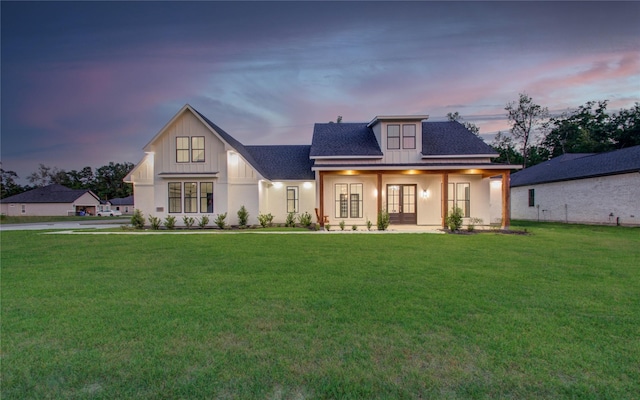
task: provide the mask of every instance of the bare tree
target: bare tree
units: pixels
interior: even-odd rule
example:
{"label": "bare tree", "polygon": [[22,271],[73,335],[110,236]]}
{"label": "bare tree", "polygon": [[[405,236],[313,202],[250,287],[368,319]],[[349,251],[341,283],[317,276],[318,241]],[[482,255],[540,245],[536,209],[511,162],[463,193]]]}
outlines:
{"label": "bare tree", "polygon": [[473,133],[478,136],[480,135],[480,130],[478,126],[470,122],[466,121],[463,122],[464,119],[457,111],[453,113],[449,112],[447,115],[448,120],[454,122],[458,122],[464,125],[467,129]]}
{"label": "bare tree", "polygon": [[505,108],[509,122],[512,124],[511,133],[513,138],[520,141],[522,147],[523,165],[526,169],[529,156],[529,146],[535,131],[543,125],[549,117],[548,109],[534,103],[531,97],[524,93],[520,93],[518,102],[509,102]]}

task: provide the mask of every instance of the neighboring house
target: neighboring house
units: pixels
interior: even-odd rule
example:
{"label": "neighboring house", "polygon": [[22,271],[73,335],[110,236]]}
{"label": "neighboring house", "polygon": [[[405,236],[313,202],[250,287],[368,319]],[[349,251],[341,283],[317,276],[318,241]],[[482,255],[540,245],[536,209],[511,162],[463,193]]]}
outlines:
{"label": "neighboring house", "polygon": [[628,148],[600,154],[566,154],[513,174],[511,181],[512,195],[512,215],[514,219],[545,221],[557,221],[579,223],[640,225],[640,145]]}
{"label": "neighboring house", "polygon": [[426,122],[427,116],[379,116],[367,123],[319,123],[315,125],[311,145],[283,145],[245,146],[190,106],[186,104],[151,140],[144,148],[145,155],[124,180],[134,185],[135,205],[147,217],[151,215],[162,218],[173,214],[179,223],[183,216],[213,215],[227,213],[227,223],[237,224],[237,211],[243,204],[250,213],[249,223],[256,224],[258,215],[270,213],[275,217],[274,222],[284,222],[288,213],[311,213],[322,223],[355,225],[364,226],[368,220],[375,224],[380,210],[389,210],[392,224],[407,224],[429,226],[444,226],[447,211],[456,205],[462,209],[466,218],[479,217],[487,224],[497,221],[509,226],[509,172],[518,166],[491,163],[491,158],[498,156],[495,151],[458,122]]}
{"label": "neighboring house", "polygon": [[100,200],[92,191],[83,189],[71,189],[61,185],[55,184],[41,187],[0,200],[1,206],[1,213],[8,216],[61,216],[86,214],[95,215],[97,209],[100,204]]}
{"label": "neighboring house", "polygon": [[131,215],[135,209],[134,202],[134,195],[123,198],[114,198],[107,201],[109,207],[107,210],[113,209],[119,211],[124,215]]}

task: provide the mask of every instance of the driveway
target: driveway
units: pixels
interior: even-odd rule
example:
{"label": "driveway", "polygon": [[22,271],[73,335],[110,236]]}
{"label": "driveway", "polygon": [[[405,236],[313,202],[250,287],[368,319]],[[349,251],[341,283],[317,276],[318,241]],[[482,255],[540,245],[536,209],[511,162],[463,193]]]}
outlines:
{"label": "driveway", "polygon": [[6,224],[0,225],[0,231],[27,230],[73,229],[96,229],[117,228],[125,224],[130,224],[130,218],[110,218],[103,221],[94,220],[90,221],[49,222],[43,223]]}

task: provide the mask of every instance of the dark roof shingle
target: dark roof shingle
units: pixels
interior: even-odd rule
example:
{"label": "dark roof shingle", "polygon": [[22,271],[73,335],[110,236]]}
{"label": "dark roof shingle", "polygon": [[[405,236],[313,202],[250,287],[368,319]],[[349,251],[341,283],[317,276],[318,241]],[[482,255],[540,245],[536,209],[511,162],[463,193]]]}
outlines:
{"label": "dark roof shingle", "polygon": [[98,200],[97,196],[87,189],[71,189],[61,185],[55,184],[50,185],[38,188],[2,199],[1,201],[5,203],[71,203],[75,201],[83,195],[88,192]]}
{"label": "dark roof shingle", "polygon": [[640,171],[640,145],[605,153],[591,154],[566,154],[515,173],[511,176],[511,187],[515,187],[529,185],[562,181],[578,179]]}
{"label": "dark roof shingle", "polygon": [[315,123],[314,128],[311,148],[310,151],[310,157],[363,156],[368,157],[373,156],[382,158],[383,154],[372,130],[367,125],[367,123]]}
{"label": "dark roof shingle", "polygon": [[496,151],[479,137],[458,122],[432,122],[426,121],[422,123],[423,136],[422,134],[422,154],[425,156],[467,155],[488,155],[497,156]]}
{"label": "dark roof shingle", "polygon": [[261,146],[245,146],[245,148],[252,157],[261,167],[264,172],[263,176],[267,179],[274,180],[278,179],[287,180],[314,180],[314,174],[311,169],[313,162],[309,156],[311,146],[307,145],[265,145]]}

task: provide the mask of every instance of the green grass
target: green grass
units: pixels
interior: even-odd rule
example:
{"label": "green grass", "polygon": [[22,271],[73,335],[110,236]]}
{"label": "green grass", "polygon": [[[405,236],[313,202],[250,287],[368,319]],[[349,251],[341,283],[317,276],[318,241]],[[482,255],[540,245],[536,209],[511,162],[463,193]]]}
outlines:
{"label": "green grass", "polygon": [[440,235],[428,234],[326,235],[262,235],[249,233],[233,235],[56,235],[27,231],[1,232],[2,399],[45,398],[51,399],[300,398],[354,399],[371,398],[526,398],[635,399],[640,391],[640,229],[523,223],[531,235]]}

